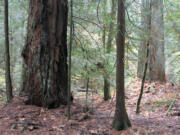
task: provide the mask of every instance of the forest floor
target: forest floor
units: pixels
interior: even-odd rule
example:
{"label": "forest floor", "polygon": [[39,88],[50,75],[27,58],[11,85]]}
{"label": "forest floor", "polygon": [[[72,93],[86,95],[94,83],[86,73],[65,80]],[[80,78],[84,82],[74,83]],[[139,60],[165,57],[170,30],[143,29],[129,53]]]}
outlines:
{"label": "forest floor", "polygon": [[[50,109],[50,110],[34,106],[24,104],[24,99],[16,96],[11,104],[5,105],[1,105],[0,110],[0,135],[67,135],[180,135],[180,85],[174,85],[170,83],[163,84],[157,83],[146,83],[145,86],[143,98],[141,104],[141,111],[138,116],[135,112],[137,99],[141,83],[138,79],[135,79],[127,89],[126,92],[126,103],[127,111],[129,115],[132,125],[132,127],[127,130],[121,131],[117,131],[112,128],[111,124],[113,119],[115,106],[115,93],[112,98],[112,99],[108,101],[104,101],[102,95],[94,94],[92,102],[90,102],[90,109],[88,112],[84,112],[84,106],[85,94],[84,97],[82,92],[80,97],[75,95],[74,101],[71,106],[71,120],[67,121],[66,110],[67,110],[66,106],[61,106],[56,109]],[[173,104],[172,108],[168,112],[168,109],[171,105]],[[76,95],[80,95],[79,93]]]}

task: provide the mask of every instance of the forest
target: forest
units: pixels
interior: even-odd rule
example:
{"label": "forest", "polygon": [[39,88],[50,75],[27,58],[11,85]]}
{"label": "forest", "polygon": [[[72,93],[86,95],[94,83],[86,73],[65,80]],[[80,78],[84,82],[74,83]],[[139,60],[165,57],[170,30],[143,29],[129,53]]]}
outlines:
{"label": "forest", "polygon": [[180,135],[180,0],[0,0],[0,135]]}

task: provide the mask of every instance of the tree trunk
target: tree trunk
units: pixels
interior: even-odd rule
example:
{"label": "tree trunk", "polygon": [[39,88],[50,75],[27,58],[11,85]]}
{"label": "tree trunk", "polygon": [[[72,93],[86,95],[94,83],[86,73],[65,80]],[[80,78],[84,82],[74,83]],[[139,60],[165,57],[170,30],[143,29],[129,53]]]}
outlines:
{"label": "tree trunk", "polygon": [[67,34],[67,12],[68,14],[67,5],[67,0],[30,0],[30,7],[28,23],[28,27],[27,42],[22,54],[25,63],[24,68],[24,78],[23,89],[29,92],[29,97],[27,103],[50,108],[58,107],[61,104],[67,104],[67,71],[68,73],[67,66],[67,46],[66,42]]}
{"label": "tree trunk", "polygon": [[117,43],[117,59],[116,76],[116,107],[115,114],[113,122],[113,127],[118,130],[121,130],[126,129],[131,126],[131,124],[126,111],[125,104],[125,98],[124,81],[124,57],[125,35],[125,0],[118,0],[118,20],[117,25],[118,23]]}
{"label": "tree trunk", "polygon": [[[150,1],[152,0],[142,0],[141,9],[141,19],[142,29],[143,29],[141,37],[143,38],[143,39],[139,48],[138,53],[138,64],[137,75],[139,78],[143,78],[144,68],[144,64],[146,60],[146,52],[147,42],[149,39],[149,33],[147,32],[151,31],[148,29],[150,28],[149,25],[149,21],[151,16],[149,15],[151,11],[150,6]],[[150,73],[147,73],[146,78],[149,78],[148,75]]]}
{"label": "tree trunk", "polygon": [[[112,28],[114,28],[113,24],[114,26],[113,20],[114,22],[116,12],[115,8],[116,2],[116,0],[112,0],[111,7],[111,13],[110,15],[111,21],[109,25],[108,37],[106,47],[105,46],[106,51],[105,53],[109,54],[111,52],[112,48],[113,37],[114,29]],[[108,72],[106,69],[106,75],[104,77],[104,100],[108,100],[111,99],[110,83],[110,77]],[[106,60],[107,62],[108,65],[108,60]]]}
{"label": "tree trunk", "polygon": [[[145,39],[142,41],[138,54],[139,52],[138,65],[138,77],[142,78],[143,76],[144,66],[145,60],[147,39],[149,38],[148,35],[148,21],[149,13],[152,12],[151,19],[151,34],[149,56],[148,62],[149,64],[147,72],[147,79],[153,81],[157,81],[164,82],[165,80],[165,65],[164,46],[164,30],[163,11],[163,0],[142,0],[142,22],[143,28],[144,30],[143,35],[147,35],[143,38]],[[150,10],[150,4],[152,5]]]}
{"label": "tree trunk", "polygon": [[4,5],[5,9],[4,12],[5,18],[4,22],[5,34],[5,75],[6,85],[6,89],[7,101],[8,103],[11,102],[12,98],[13,98],[12,89],[11,77],[10,72],[10,60],[9,45],[9,28],[8,24],[9,26],[8,21],[8,0],[4,0]]}
{"label": "tree trunk", "polygon": [[109,75],[105,75],[107,76],[104,76],[104,100],[106,101],[110,99],[111,99],[110,85],[109,78],[110,80]]}
{"label": "tree trunk", "polygon": [[[144,68],[145,67],[143,76],[142,81],[141,88],[139,96],[137,103],[136,111],[137,115],[140,111],[140,105],[143,94],[145,79],[146,79],[146,75],[148,64],[149,52],[150,37],[151,36],[147,36],[149,37],[149,39],[147,39],[147,43],[146,48],[147,52],[146,53],[146,60],[144,66],[145,64]],[[148,19],[149,17],[148,30],[149,30],[148,35],[151,35],[150,31],[151,33],[151,13],[150,11],[149,15]],[[151,8],[151,3],[150,5],[150,10]]]}
{"label": "tree trunk", "polygon": [[68,58],[68,98],[67,107],[68,105],[67,109],[68,107],[67,112],[68,120],[72,119],[71,118],[71,106],[70,108],[71,102],[71,66],[72,62],[71,64],[72,59],[71,57],[72,49],[73,35],[73,0],[71,0],[70,3],[70,37],[69,46],[68,55],[69,53]]}
{"label": "tree trunk", "polygon": [[165,82],[165,63],[164,46],[164,29],[163,12],[163,0],[151,0],[152,3],[151,4],[152,13],[151,22],[151,32],[150,49],[149,72],[149,79],[152,81],[156,81]]}

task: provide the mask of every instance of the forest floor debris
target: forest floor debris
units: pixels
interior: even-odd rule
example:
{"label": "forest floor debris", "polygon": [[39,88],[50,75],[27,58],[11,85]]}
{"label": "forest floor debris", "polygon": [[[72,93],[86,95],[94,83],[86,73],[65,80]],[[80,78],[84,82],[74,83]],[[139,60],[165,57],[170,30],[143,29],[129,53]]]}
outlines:
{"label": "forest floor debris", "polygon": [[[0,134],[3,135],[38,135],[103,135],[167,135],[179,135],[180,133],[180,85],[175,85],[174,87],[171,83],[161,84],[156,82],[154,83],[150,83],[146,82],[145,87],[145,92],[142,99],[141,106],[141,111],[139,115],[135,114],[136,104],[141,84],[141,80],[135,79],[126,91],[126,105],[129,116],[133,126],[127,130],[121,131],[117,131],[111,128],[111,124],[113,119],[115,106],[115,95],[110,101],[104,101],[102,96],[94,94],[93,101],[90,106],[90,110],[87,112],[84,111],[84,98],[79,98],[78,95],[75,95],[74,103],[72,103],[71,109],[72,119],[68,121],[66,114],[67,109],[66,106],[61,106],[56,109],[47,109],[29,105],[25,105],[23,101],[26,100],[23,98],[15,97],[12,104],[5,105],[1,105],[0,110]],[[171,109],[169,111],[168,108],[174,102]],[[166,114],[168,109],[168,115]],[[173,98],[176,96],[176,99]]]}

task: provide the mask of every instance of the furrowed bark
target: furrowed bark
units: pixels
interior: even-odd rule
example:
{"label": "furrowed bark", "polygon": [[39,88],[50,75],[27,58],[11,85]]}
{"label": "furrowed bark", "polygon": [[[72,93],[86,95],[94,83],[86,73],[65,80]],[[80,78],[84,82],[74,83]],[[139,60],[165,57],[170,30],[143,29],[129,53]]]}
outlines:
{"label": "furrowed bark", "polygon": [[67,46],[66,42],[67,34],[67,12],[68,14],[67,5],[67,0],[30,0],[30,7],[28,25],[27,43],[22,53],[24,60],[24,74],[23,89],[29,93],[29,97],[27,103],[29,104],[33,104],[50,108],[58,107],[61,104],[67,104],[67,84],[68,80],[67,76],[68,72],[67,67],[68,69],[67,62]]}

